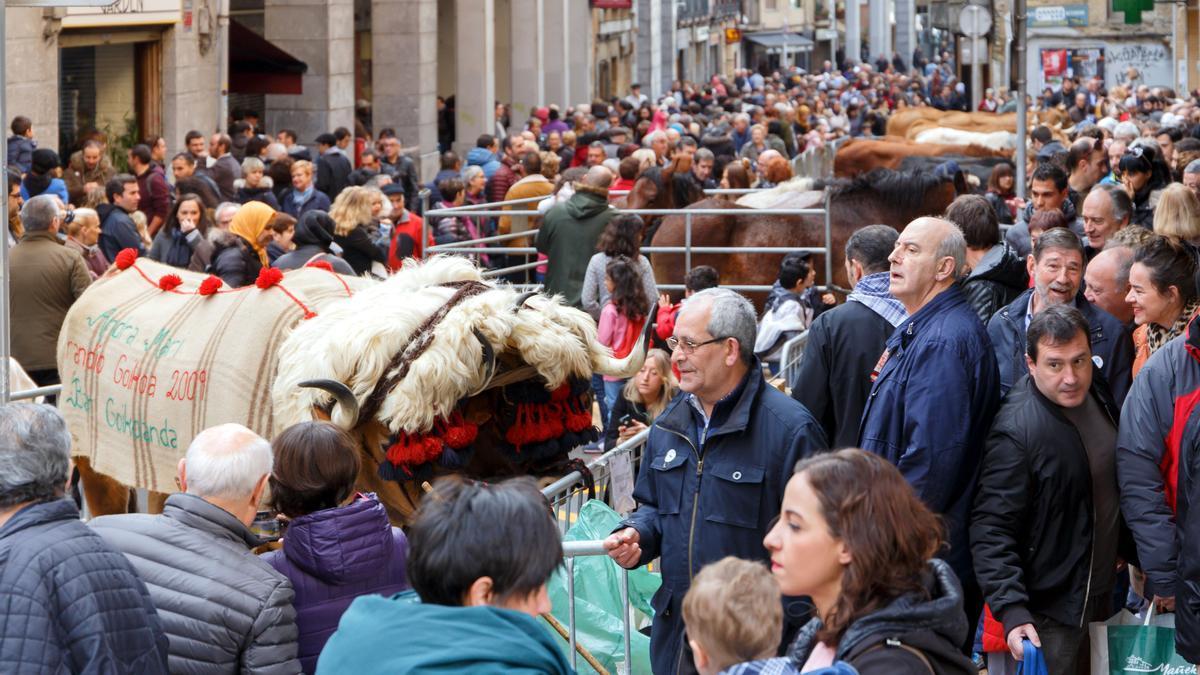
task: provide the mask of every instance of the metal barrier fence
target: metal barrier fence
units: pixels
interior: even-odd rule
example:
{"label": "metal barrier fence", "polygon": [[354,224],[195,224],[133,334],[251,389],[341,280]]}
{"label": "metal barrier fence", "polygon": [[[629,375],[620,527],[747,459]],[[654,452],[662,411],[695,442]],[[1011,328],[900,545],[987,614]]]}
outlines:
{"label": "metal barrier fence", "polygon": [[[618,212],[646,216],[683,216],[685,223],[684,246],[646,246],[641,248],[642,253],[684,254],[684,272],[692,268],[692,254],[729,254],[733,253],[776,254],[803,252],[823,255],[825,259],[825,276],[827,283],[833,278],[832,227],[829,196],[826,195],[824,208],[784,209],[707,208],[703,209],[619,209]],[[819,216],[824,218],[824,247],[722,247],[693,245],[693,221],[695,217],[712,215],[757,216],[779,215],[796,216]],[[494,254],[536,256],[539,251],[533,246],[508,247],[492,245],[502,242],[536,236],[537,229],[527,229],[520,232],[488,236],[457,242],[435,245],[426,249],[428,253],[445,253],[475,256]],[[504,208],[542,201],[546,197],[537,197],[428,210],[422,221],[422,241],[428,241],[429,218],[466,216],[483,217],[535,218],[545,215],[533,210],[504,210]],[[484,277],[495,277],[533,269],[545,263],[540,260],[484,271]],[[768,285],[722,285],[726,288],[741,292],[766,292],[772,288]],[[737,194],[758,192],[763,190],[706,190],[705,194]],[[659,284],[658,288],[665,291],[684,290],[683,284]]]}
{"label": "metal barrier fence", "polygon": [[804,357],[810,331],[806,330],[800,334],[787,340],[782,347],[780,362],[780,374],[789,387],[795,388],[800,366]]}
{"label": "metal barrier fence", "polygon": [[834,158],[839,147],[852,138],[846,135],[817,147],[810,147],[791,160],[793,175],[811,178],[821,178],[833,175],[834,163]]}
{"label": "metal barrier fence", "polygon": [[[574,583],[574,559],[579,556],[608,556],[601,539],[584,541],[563,542],[563,551],[566,571],[568,603],[568,624],[567,628],[570,658],[572,669],[577,669],[577,658],[579,654],[577,647]],[[618,672],[627,675],[631,673],[632,656],[631,651],[631,634],[633,618],[629,595],[629,571],[618,566],[621,572],[621,592],[623,653],[625,657],[622,668],[618,668]],[[608,563],[616,566],[615,560]]]}

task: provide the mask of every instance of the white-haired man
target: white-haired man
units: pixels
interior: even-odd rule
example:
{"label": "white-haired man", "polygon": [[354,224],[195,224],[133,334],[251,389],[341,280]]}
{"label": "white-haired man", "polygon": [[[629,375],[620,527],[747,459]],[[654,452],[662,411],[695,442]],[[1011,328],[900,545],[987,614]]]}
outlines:
{"label": "white-haired man", "polygon": [[689,673],[695,671],[680,612],[691,578],[705,565],[730,555],[765,562],[768,556],[762,545],[796,461],[829,447],[822,427],[804,406],[767,384],[753,350],[758,322],[752,303],[732,290],[716,288],[697,292],[686,299],[668,341],[683,393],[670,403],[651,427],[634,493],[639,508],[604,543],[611,558],[630,569],[660,558],[663,584],[651,602],[655,610],[650,647],[651,663],[654,673]]}
{"label": "white-haired man", "polygon": [[261,541],[249,530],[272,468],[272,451],[268,442],[240,424],[226,424],[202,431],[192,442],[178,467],[179,492],[168,497],[161,516],[138,514],[101,517],[90,522],[93,528],[128,557],[149,589],[169,640],[169,664],[171,672],[239,672],[299,673],[296,618],[292,603],[294,592],[289,580],[251,552]]}

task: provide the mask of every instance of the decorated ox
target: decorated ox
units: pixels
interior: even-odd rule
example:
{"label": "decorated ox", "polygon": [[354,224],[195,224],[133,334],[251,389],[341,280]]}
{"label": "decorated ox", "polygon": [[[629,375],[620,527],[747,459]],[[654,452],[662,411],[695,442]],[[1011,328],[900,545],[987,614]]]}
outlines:
{"label": "decorated ox", "polygon": [[[979,112],[943,111],[928,107],[919,107],[902,110],[895,113],[888,119],[886,130],[887,136],[898,136],[916,140],[916,133],[934,127],[957,129],[966,131],[985,132],[1005,131],[1016,133],[1016,113],[1006,113],[1002,114]],[[1039,124],[1045,125],[1061,134],[1063,125],[1071,121],[1064,111],[1053,110],[1030,112],[1027,119],[1031,129]],[[1064,135],[1060,140],[1066,140]]]}
{"label": "decorated ox", "polygon": [[294,330],[281,347],[273,392],[275,430],[309,419],[330,419],[358,439],[364,459],[358,489],[378,493],[394,522],[404,522],[420,500],[419,481],[450,472],[488,479],[519,474],[562,475],[569,450],[595,438],[589,382],[592,372],[627,377],[639,370],[643,356],[640,348],[618,361],[596,341],[596,325],[586,313],[563,305],[557,299],[518,291],[483,280],[477,267],[463,258],[436,257],[423,264],[407,264],[399,274],[332,307]]}
{"label": "decorated ox", "polygon": [[927,157],[936,158],[947,155],[986,158],[1008,158],[1011,153],[994,150],[978,146],[948,145],[928,143],[920,143],[897,137],[888,136],[881,139],[858,138],[849,140],[839,147],[834,159],[834,172],[836,177],[851,178],[878,168],[901,169],[902,162],[909,157]]}

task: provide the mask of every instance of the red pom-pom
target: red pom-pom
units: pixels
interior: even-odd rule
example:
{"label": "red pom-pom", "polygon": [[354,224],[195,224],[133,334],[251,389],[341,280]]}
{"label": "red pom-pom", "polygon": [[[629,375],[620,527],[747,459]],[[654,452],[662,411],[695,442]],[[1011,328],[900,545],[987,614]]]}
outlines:
{"label": "red pom-pom", "polygon": [[321,269],[328,271],[333,272],[333,267],[331,263],[327,261],[323,260],[314,260],[314,261],[307,263],[306,267],[316,268]]}
{"label": "red pom-pom", "polygon": [[172,274],[167,274],[160,278],[158,285],[161,290],[165,291],[169,291],[173,290],[182,284],[183,280],[178,275]]}
{"label": "red pom-pom", "polygon": [[447,427],[443,436],[443,442],[452,449],[457,450],[466,448],[476,439],[478,431],[477,425],[464,421],[460,424]]}
{"label": "red pom-pom", "polygon": [[442,454],[442,444],[438,439],[431,436],[411,436],[401,433],[396,442],[389,447],[386,454],[389,461],[396,466],[414,466],[426,463],[437,459]]}
{"label": "red pom-pom", "polygon": [[261,269],[256,281],[256,286],[260,289],[267,289],[279,283],[283,277],[283,272],[276,268],[265,267]]}
{"label": "red pom-pom", "polygon": [[125,270],[134,264],[138,257],[138,251],[133,248],[124,248],[115,257],[114,263],[119,270]]}
{"label": "red pom-pom", "polygon": [[209,296],[215,294],[223,284],[222,279],[214,275],[210,275],[200,283],[198,293],[203,296]]}

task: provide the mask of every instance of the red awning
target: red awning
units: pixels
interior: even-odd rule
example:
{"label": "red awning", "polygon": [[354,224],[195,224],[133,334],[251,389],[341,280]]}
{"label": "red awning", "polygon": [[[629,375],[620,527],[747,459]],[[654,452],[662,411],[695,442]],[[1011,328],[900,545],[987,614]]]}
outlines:
{"label": "red awning", "polygon": [[231,20],[229,26],[229,87],[231,93],[252,94],[280,94],[297,95],[302,94],[302,76],[307,70],[307,65],[289,54],[237,21]]}

